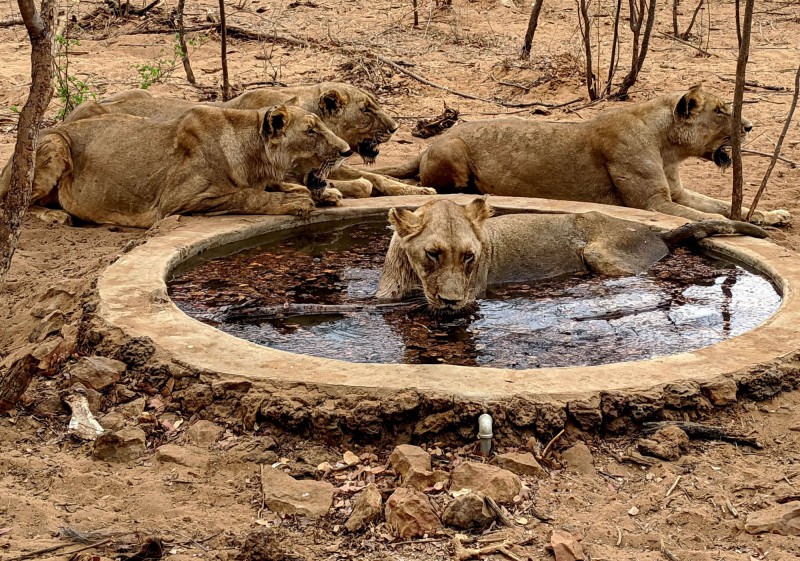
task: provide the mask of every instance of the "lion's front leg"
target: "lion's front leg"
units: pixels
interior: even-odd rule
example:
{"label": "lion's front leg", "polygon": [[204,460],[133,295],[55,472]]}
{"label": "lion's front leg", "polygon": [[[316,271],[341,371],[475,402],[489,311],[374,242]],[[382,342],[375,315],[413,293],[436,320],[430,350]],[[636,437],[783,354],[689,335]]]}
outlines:
{"label": "lion's front leg", "polygon": [[305,216],[315,209],[315,205],[306,187],[299,186],[302,190],[294,190],[287,192],[269,192],[257,189],[228,187],[207,189],[201,196],[195,197],[176,208],[160,213],[165,216],[171,214],[243,214],[266,215],[288,215]]}
{"label": "lion's front leg", "polygon": [[350,181],[362,179],[370,182],[372,186],[372,194],[378,194],[388,196],[411,195],[436,195],[436,190],[429,187],[420,187],[406,184],[386,176],[380,175],[348,166],[341,166],[340,168],[331,173],[331,179]]}
{"label": "lion's front leg", "polygon": [[[675,199],[675,202],[703,212],[722,214],[725,217],[730,218],[731,203],[712,198],[683,188]],[[771,226],[779,226],[789,224],[791,220],[791,212],[782,209],[771,211],[766,211],[756,210],[753,214],[751,221],[757,224]],[[743,215],[746,215],[749,206],[745,204],[742,210]]]}

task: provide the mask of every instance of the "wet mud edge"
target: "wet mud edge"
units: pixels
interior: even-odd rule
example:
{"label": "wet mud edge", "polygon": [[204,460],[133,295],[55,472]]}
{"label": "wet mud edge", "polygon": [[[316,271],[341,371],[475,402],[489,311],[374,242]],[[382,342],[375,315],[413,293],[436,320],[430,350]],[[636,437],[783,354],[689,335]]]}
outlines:
{"label": "wet mud edge", "polygon": [[[502,396],[473,397],[460,391],[456,383],[449,392],[434,389],[373,387],[260,376],[244,376],[212,370],[184,359],[137,329],[126,329],[126,322],[110,310],[131,302],[116,302],[107,289],[113,275],[98,282],[98,308],[91,321],[91,338],[98,353],[117,357],[126,353],[141,354],[139,370],[149,375],[175,379],[172,397],[176,407],[187,414],[240,426],[246,430],[266,426],[324,440],[363,440],[387,442],[474,439],[478,414],[488,412],[493,416],[495,436],[500,443],[515,444],[532,435],[547,439],[569,424],[589,432],[618,434],[632,431],[639,423],[655,420],[698,420],[713,415],[716,410],[733,407],[741,400],[764,400],[800,387],[800,350],[791,350],[779,356],[718,375],[650,385],[644,388],[555,393],[505,391]],[[626,218],[670,227],[676,219],[630,209],[613,209],[587,204],[493,197],[491,203],[505,208],[544,212],[574,212],[600,209]],[[156,320],[165,306],[174,306],[166,295],[165,277],[176,264],[214,244],[190,247],[185,244],[176,248],[175,257],[160,270],[149,271],[161,280],[162,289],[154,290],[143,279],[131,278],[147,295],[142,309],[127,312]],[[412,207],[431,199],[403,197],[347,202],[352,206],[333,210],[325,220],[356,217],[352,210],[365,209],[372,214],[395,205]],[[269,217],[282,227],[298,226],[297,218]],[[793,296],[791,283],[782,275],[784,298]],[[729,253],[724,244],[714,244],[714,252]],[[473,197],[455,195],[457,202],[466,202]],[[230,225],[247,219],[230,217]],[[486,369],[488,377],[496,376],[497,370]],[[778,314],[786,312],[783,305]]]}

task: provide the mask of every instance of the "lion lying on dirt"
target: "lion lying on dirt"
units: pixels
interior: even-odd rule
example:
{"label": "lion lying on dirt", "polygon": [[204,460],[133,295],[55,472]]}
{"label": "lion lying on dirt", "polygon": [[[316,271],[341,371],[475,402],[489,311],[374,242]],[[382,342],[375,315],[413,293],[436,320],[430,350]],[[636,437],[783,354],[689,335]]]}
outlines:
{"label": "lion lying on dirt", "polygon": [[[80,120],[44,131],[37,150],[32,204],[45,205],[56,203],[69,214],[85,221],[147,228],[168,215],[196,213],[209,214],[306,214],[315,207],[307,187],[282,182],[286,169],[301,156],[321,180],[351,152],[346,142],[334,135],[318,117],[295,106],[280,106],[257,111],[232,110],[212,107],[196,107],[175,120],[162,122],[126,115],[107,115]],[[9,189],[11,166],[9,161],[0,177],[0,197]],[[284,192],[264,192],[266,185],[275,186]]]}
{"label": "lion lying on dirt", "polygon": [[[348,143],[351,149],[359,153],[366,163],[373,163],[379,154],[378,146],[390,139],[398,126],[388,113],[381,108],[374,96],[356,87],[344,83],[326,82],[308,86],[265,88],[246,92],[227,102],[216,104],[204,104],[236,109],[258,109],[279,104],[297,104],[304,109],[319,116],[334,133]],[[64,121],[70,122],[101,114],[120,113],[161,120],[175,119],[186,111],[201,104],[177,98],[155,98],[143,90],[130,90],[109,97],[99,102],[88,100],[75,109]],[[333,186],[346,196],[356,198],[368,197],[374,192],[385,195],[435,195],[435,189],[408,185],[389,178],[343,165],[331,175]],[[286,181],[302,184],[307,178],[309,170],[301,161],[287,173]],[[313,189],[317,185],[306,185]]]}
{"label": "lion lying on dirt", "polygon": [[645,271],[680,244],[719,234],[743,234],[764,238],[768,234],[757,226],[738,221],[718,220],[693,223],[659,234],[641,224],[619,219],[596,212],[581,214],[512,214],[490,219],[492,210],[484,198],[478,198],[464,207],[447,200],[432,201],[413,211],[391,208],[388,219],[395,229],[386,257],[376,297],[388,299],[402,299],[421,289],[430,307],[450,314],[468,307],[492,285],[545,279],[583,272],[614,276],[634,275]]}
{"label": "lion lying on dirt", "polygon": [[[403,179],[418,177],[423,185],[446,190],[476,189],[481,193],[593,202],[650,210],[697,220],[730,217],[730,204],[686,189],[681,183],[679,166],[683,160],[694,156],[711,160],[723,170],[730,165],[728,150],[733,125],[730,106],[696,85],[686,93],[667,95],[633,106],[605,111],[592,120],[584,122],[545,122],[513,118],[471,122],[456,127],[436,140],[417,158],[405,164],[374,171]],[[785,209],[768,212],[755,211],[753,222],[774,225],[789,223],[790,214]],[[746,133],[753,127],[749,121],[743,119],[741,126]]]}

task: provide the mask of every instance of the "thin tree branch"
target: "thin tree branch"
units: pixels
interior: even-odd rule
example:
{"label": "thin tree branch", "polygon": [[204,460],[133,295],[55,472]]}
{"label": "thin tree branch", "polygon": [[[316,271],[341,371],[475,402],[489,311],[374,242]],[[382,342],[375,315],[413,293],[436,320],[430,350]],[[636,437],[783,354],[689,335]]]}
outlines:
{"label": "thin tree branch", "polygon": [[772,172],[780,155],[783,142],[788,131],[796,108],[800,91],[800,64],[796,73],[793,98],[784,126],[776,144],[774,152],[764,176],[747,215],[747,221],[750,221],[761,197],[766,188]]}

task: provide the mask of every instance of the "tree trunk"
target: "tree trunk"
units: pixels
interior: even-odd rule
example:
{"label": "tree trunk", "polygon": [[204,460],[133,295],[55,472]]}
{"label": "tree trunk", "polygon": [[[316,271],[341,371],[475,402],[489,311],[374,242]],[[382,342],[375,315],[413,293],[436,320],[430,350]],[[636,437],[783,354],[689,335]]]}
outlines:
{"label": "tree trunk", "polygon": [[35,156],[42,119],[52,96],[52,83],[53,75],[52,32],[56,3],[52,0],[41,0],[41,13],[37,12],[32,0],[17,0],[31,43],[31,85],[28,98],[20,114],[18,126],[18,133],[11,164],[9,189],[2,201],[2,220],[0,224],[0,284],[5,280],[19,237],[22,221],[30,204],[35,164]]}
{"label": "tree trunk", "polygon": [[177,6],[176,15],[178,30],[178,37],[181,50],[182,62],[187,78],[190,84],[195,85],[196,81],[194,74],[190,65],[185,37],[184,23],[183,19],[185,3],[185,0],[179,0]]}
{"label": "tree trunk", "polygon": [[222,90],[223,102],[232,98],[229,80],[227,60],[227,32],[224,0],[219,0],[221,39],[221,59],[223,79]]}
{"label": "tree trunk", "polygon": [[538,19],[542,8],[543,0],[535,0],[531,13],[527,29],[521,54],[521,59],[529,59],[532,47],[532,43],[536,29],[538,25]]}
{"label": "tree trunk", "polygon": [[746,67],[748,62],[752,20],[754,5],[754,0],[746,0],[744,15],[741,27],[741,40],[737,62],[736,81],[734,96],[733,121],[731,140],[731,152],[733,171],[732,202],[730,216],[731,220],[740,220],[741,212],[743,196],[743,174],[741,144],[742,136],[742,129],[741,124],[743,99],[746,76]]}
{"label": "tree trunk", "polygon": [[[633,33],[633,45],[630,71],[625,77],[618,91],[614,97],[621,99],[626,99],[629,89],[634,85],[643,66],[645,61],[649,46],[649,42],[654,24],[656,7],[656,0],[650,0],[645,14],[645,0],[640,0],[638,11],[635,8],[635,1],[630,1],[631,13],[631,29]],[[634,14],[636,13],[635,26],[634,23]],[[644,23],[644,30],[642,33],[642,26]]]}

